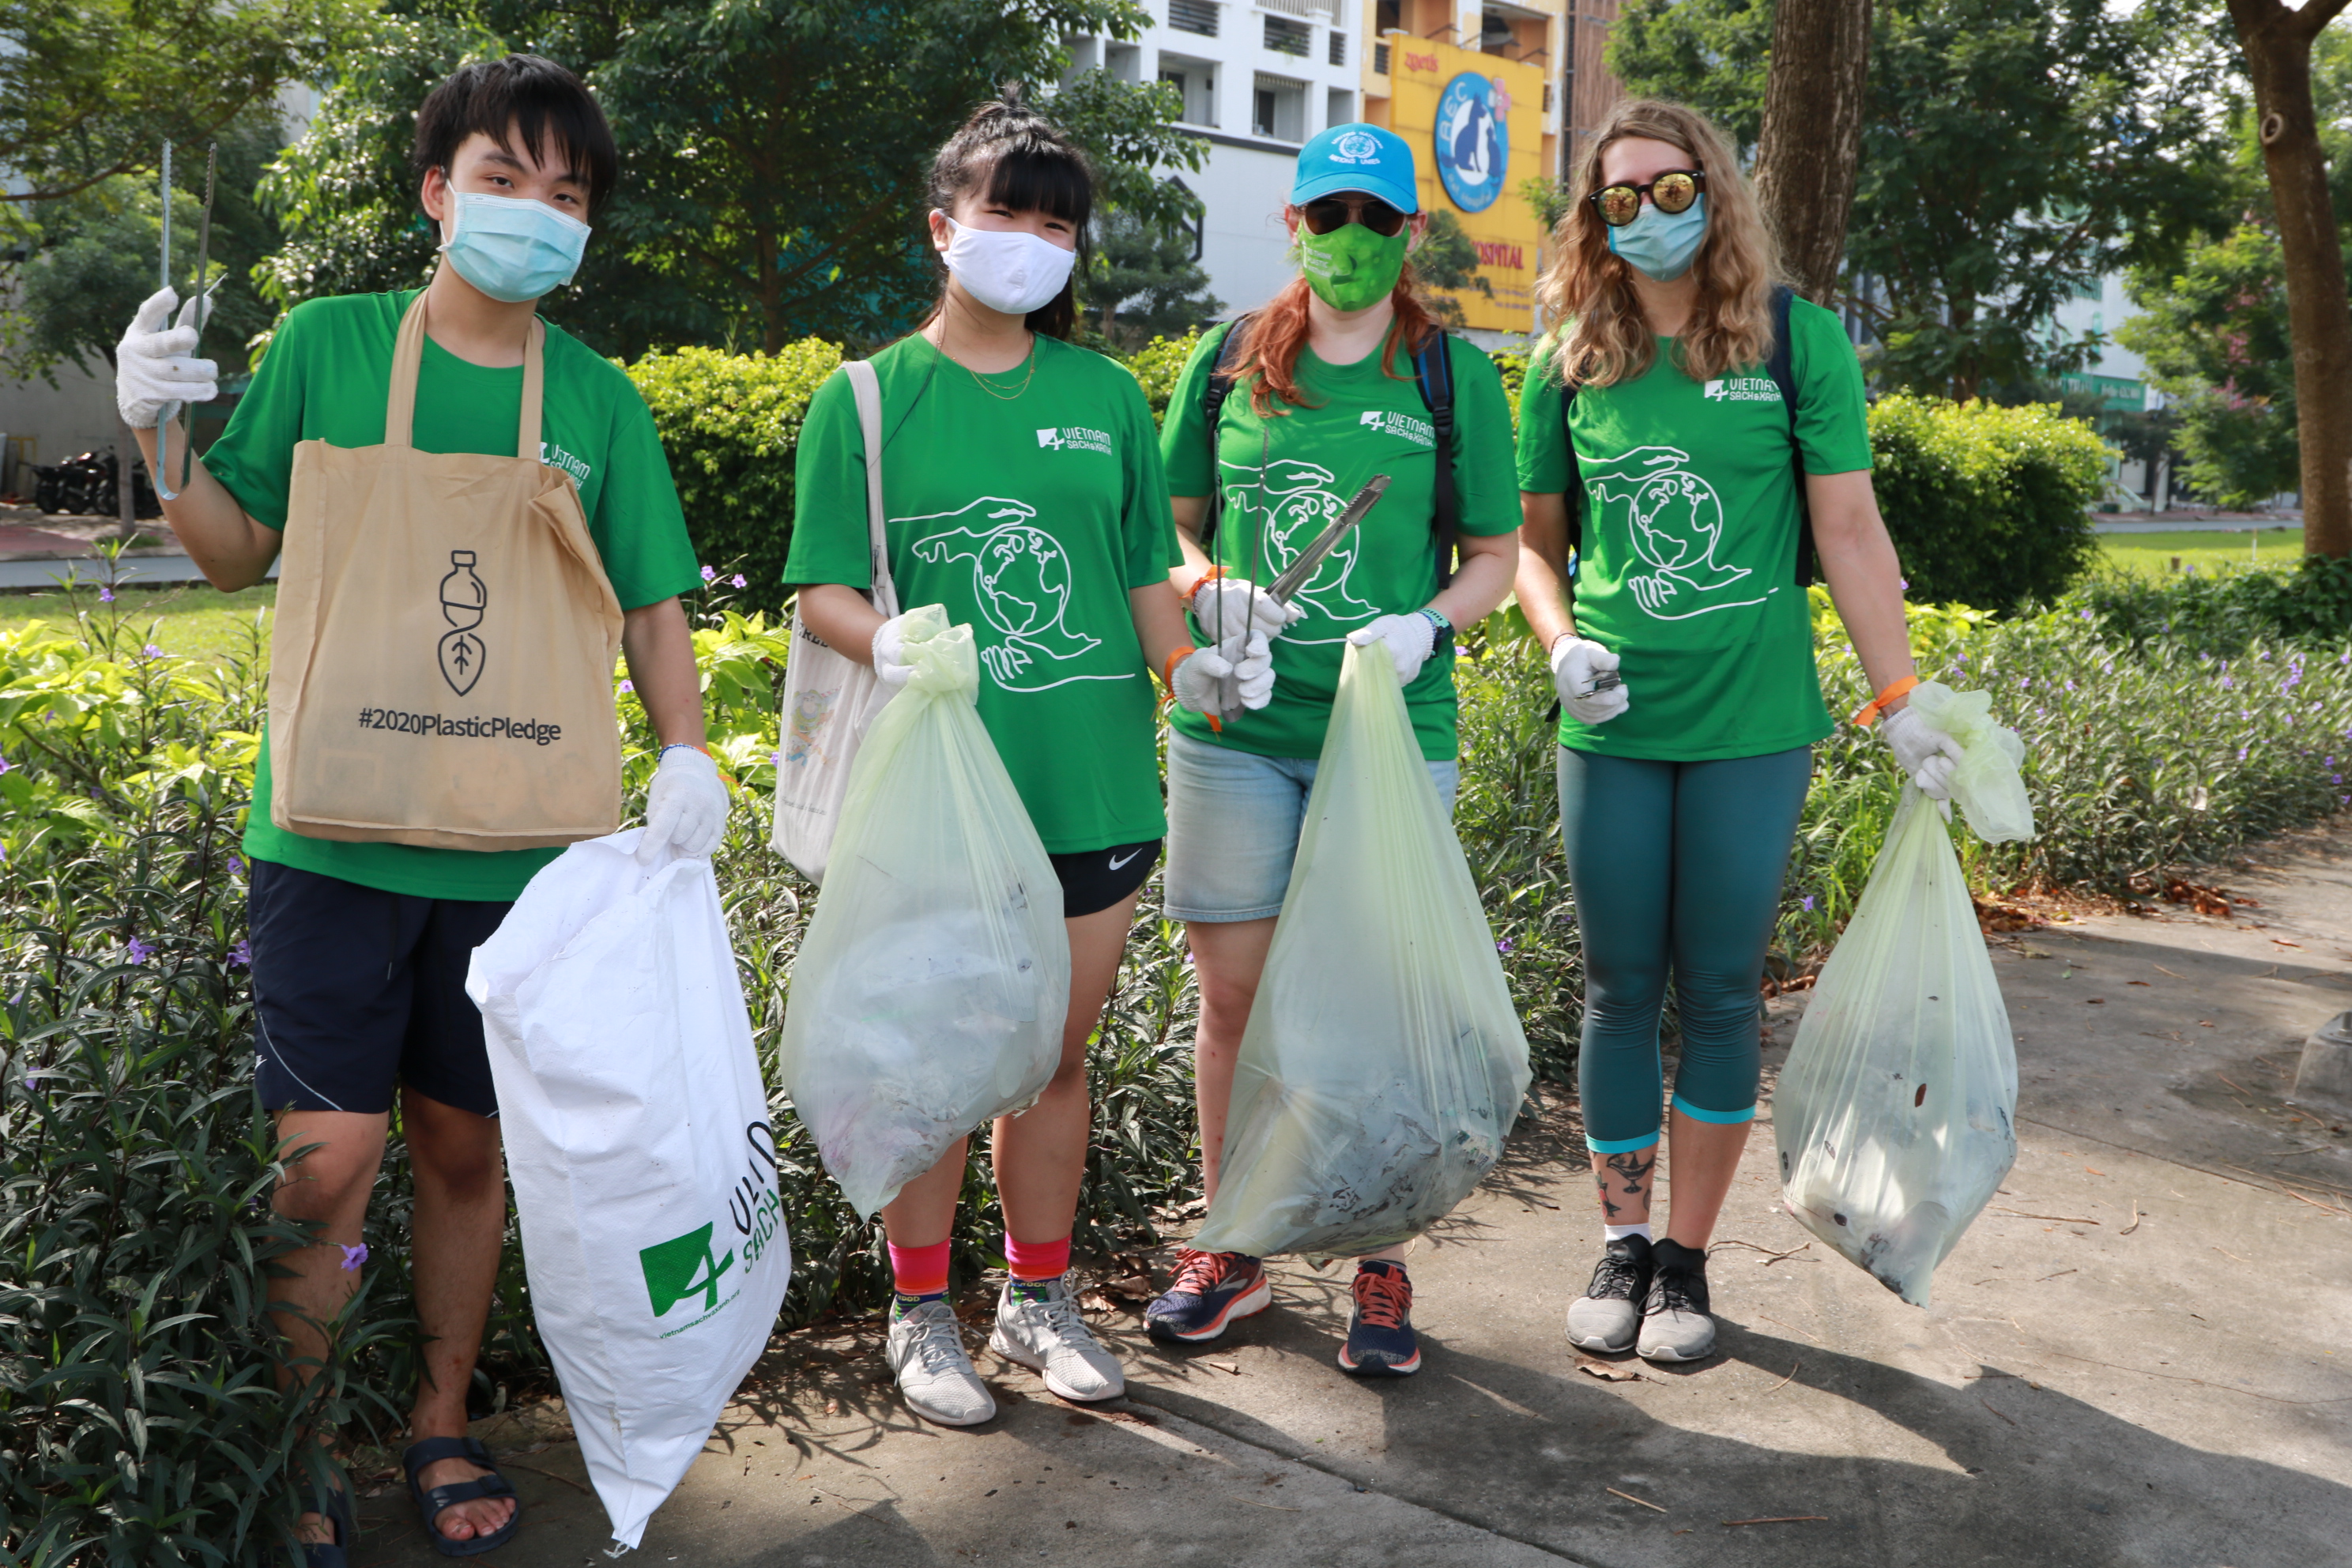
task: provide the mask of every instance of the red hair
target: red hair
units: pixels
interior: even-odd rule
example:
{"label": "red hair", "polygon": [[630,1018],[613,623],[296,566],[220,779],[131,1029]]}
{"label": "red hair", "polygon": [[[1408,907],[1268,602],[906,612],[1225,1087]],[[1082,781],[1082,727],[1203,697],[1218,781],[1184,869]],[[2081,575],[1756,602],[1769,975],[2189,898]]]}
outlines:
{"label": "red hair", "polygon": [[[1244,335],[1237,342],[1230,373],[1234,384],[1249,384],[1251,408],[1262,418],[1276,412],[1275,401],[1303,407],[1306,400],[1297,382],[1297,363],[1309,336],[1308,283],[1297,277],[1261,310],[1233,330]],[[1394,367],[1400,346],[1410,359],[1442,328],[1416,296],[1414,273],[1408,260],[1391,296],[1394,317],[1381,351],[1381,369],[1393,379],[1411,379]]]}

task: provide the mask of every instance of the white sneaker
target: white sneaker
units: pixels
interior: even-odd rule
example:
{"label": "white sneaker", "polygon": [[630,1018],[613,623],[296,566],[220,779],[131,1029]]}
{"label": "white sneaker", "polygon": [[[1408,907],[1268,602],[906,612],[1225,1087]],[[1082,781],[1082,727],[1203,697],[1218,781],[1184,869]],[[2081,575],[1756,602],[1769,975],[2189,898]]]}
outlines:
{"label": "white sneaker", "polygon": [[885,1353],[908,1406],[919,1416],[938,1424],[961,1426],[981,1424],[995,1415],[995,1405],[961,1342],[959,1321],[946,1300],[925,1301],[890,1322]]}
{"label": "white sneaker", "polygon": [[1001,1299],[989,1345],[997,1354],[1040,1373],[1048,1388],[1060,1397],[1082,1403],[1113,1399],[1124,1394],[1124,1378],[1118,1361],[1099,1343],[1084,1321],[1066,1276],[1045,1286],[1041,1299],[1017,1295],[1009,1282]]}

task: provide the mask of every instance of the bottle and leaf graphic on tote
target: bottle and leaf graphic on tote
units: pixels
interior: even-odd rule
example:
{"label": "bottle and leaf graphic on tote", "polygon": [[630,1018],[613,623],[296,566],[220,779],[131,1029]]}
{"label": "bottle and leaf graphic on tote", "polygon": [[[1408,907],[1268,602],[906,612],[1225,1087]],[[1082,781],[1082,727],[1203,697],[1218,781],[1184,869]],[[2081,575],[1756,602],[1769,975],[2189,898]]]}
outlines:
{"label": "bottle and leaf graphic on tote", "polygon": [[448,686],[459,696],[467,695],[479,678],[487,649],[477,631],[487,610],[487,587],[473,569],[478,556],[474,551],[454,550],[448,553],[453,568],[439,583],[441,611],[453,628],[438,640],[439,667]]}

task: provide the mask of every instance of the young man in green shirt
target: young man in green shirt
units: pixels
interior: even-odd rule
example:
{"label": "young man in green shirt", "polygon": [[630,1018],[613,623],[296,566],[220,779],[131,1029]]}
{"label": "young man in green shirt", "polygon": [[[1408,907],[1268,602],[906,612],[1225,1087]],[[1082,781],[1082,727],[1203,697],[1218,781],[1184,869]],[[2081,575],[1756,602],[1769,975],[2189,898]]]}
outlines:
{"label": "young man in green shirt", "polygon": [[[272,1298],[296,1363],[326,1352],[316,1325],[331,1321],[356,1286],[367,1200],[385,1146],[395,1083],[415,1179],[414,1280],[425,1350],[406,1458],[414,1492],[443,1554],[473,1554],[505,1538],[519,1521],[513,1494],[467,1434],[467,1394],[499,1260],[506,1213],[495,1100],[478,1014],[462,991],[470,954],[555,849],[479,851],[312,838],[272,824],[270,749],[264,744],[247,830],[259,1088],[296,1159],[275,1200],[280,1214],[320,1223],[316,1246],[283,1260]],[[536,300],[569,281],[618,162],[603,112],[574,75],[545,58],[515,56],[464,68],[421,106],[412,156],[423,212],[440,227],[444,260],[427,286],[413,440],[419,452],[514,455]],[[540,461],[570,474],[604,570],[624,612],[622,640],[635,687],[663,744],[640,854],[708,855],[721,835],[729,797],[708,754],[689,626],[677,596],[699,578],[651,415],[622,372],[558,328],[545,330]],[[173,531],[214,585],[231,591],[261,582],[280,548],[298,443],[382,447],[396,333],[415,292],[310,300],[287,316],[227,429],[164,508]],[[166,288],[144,304],[119,350],[118,403],[153,467],[158,415],[214,395],[214,365],[193,358],[193,325],[165,326],[177,298]],[[307,1568],[338,1568],[351,1542],[351,1503],[337,1490],[305,1518]]]}

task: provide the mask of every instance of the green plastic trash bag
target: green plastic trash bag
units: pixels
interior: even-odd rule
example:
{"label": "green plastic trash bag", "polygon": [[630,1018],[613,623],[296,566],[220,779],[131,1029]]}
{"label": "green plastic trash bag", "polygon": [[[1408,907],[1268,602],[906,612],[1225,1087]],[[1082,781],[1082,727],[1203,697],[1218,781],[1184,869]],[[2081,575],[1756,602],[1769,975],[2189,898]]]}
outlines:
{"label": "green plastic trash bag", "polygon": [[[1802,1225],[1911,1304],[1928,1305],[1933,1273],[1998,1187],[2015,1158],[2016,1063],[2008,1016],[1945,819],[1909,783],[1854,914],[1820,975],[1778,1085],[1772,1113],[1786,1207]],[[1987,838],[2031,837],[2032,818],[2017,766],[2024,752],[2014,733],[1990,721],[1990,697],[1928,683],[1911,693],[1922,719],[1960,741],[1964,755],[1954,773],[1954,798],[1971,827]]]}
{"label": "green plastic trash bag", "polygon": [[825,879],[795,963],[778,1054],[785,1086],[824,1163],[859,1215],[869,1217],[959,1139],[990,1120],[1033,1103],[1058,1068],[1071,967],[1057,876],[974,705],[978,663],[970,626],[949,626],[941,605],[909,612],[904,657],[916,673],[874,720],[853,766]]}
{"label": "green plastic trash bag", "polygon": [[1497,1160],[1529,1082],[1528,1050],[1469,868],[1418,747],[1389,653],[1378,645],[1349,647],[1286,899],[1236,1065],[1219,1192],[1194,1247],[1258,1255],[1360,1256],[1410,1238],[1446,1215]]}

